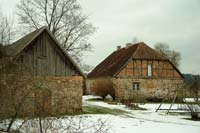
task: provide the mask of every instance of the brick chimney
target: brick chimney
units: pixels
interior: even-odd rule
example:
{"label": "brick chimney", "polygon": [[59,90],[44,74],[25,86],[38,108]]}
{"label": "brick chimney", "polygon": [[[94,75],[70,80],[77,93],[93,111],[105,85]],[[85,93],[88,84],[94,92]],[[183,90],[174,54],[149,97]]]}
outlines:
{"label": "brick chimney", "polygon": [[117,46],[117,50],[120,50],[121,48],[121,46]]}
{"label": "brick chimney", "polygon": [[132,43],[126,43],[126,47],[128,47],[132,45]]}

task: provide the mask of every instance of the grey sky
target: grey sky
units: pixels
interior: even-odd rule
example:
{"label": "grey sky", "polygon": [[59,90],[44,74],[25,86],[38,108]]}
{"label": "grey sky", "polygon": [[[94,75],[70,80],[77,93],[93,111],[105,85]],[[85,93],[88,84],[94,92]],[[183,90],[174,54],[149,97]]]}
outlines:
{"label": "grey sky", "polygon": [[[85,13],[89,15],[89,21],[93,23],[97,27],[97,31],[90,39],[94,47],[94,52],[90,53],[87,53],[85,60],[87,64],[95,66],[111,53],[115,50],[117,45],[121,45],[124,46],[127,42],[131,42],[135,36],[152,47],[157,42],[165,42],[169,44],[171,48],[181,52],[182,56],[181,71],[185,73],[200,73],[200,29],[200,0],[79,0],[79,1],[83,7]],[[10,13],[15,11],[15,4],[20,0],[0,0],[1,9],[5,13]]]}

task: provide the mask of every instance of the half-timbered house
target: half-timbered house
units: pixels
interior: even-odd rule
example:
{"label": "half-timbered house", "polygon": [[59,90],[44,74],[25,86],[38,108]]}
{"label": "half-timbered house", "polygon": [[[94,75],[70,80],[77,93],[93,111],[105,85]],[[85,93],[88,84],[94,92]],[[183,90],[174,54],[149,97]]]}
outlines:
{"label": "half-timbered house", "polygon": [[[118,46],[116,51],[115,51],[93,69],[91,73],[89,73],[87,83],[87,93],[95,94],[98,95],[105,96],[110,93],[114,97],[121,99],[133,99],[137,97],[138,99],[142,98],[147,99],[155,99],[172,98],[176,92],[177,88],[182,84],[183,80],[183,76],[179,70],[174,66],[172,62],[163,55],[146,45],[146,44],[142,42],[135,44],[127,44],[126,47],[120,48],[122,47]],[[108,84],[104,85],[101,84]]]}

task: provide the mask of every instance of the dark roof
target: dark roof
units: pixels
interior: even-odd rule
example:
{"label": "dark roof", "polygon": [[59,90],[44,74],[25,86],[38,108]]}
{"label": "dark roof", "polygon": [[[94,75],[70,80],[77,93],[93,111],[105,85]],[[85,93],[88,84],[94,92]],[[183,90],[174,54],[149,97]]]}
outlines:
{"label": "dark roof", "polygon": [[0,59],[2,55],[3,57],[3,48],[4,48],[2,44],[0,44]]}
{"label": "dark roof", "polygon": [[85,75],[79,67],[70,56],[63,48],[54,36],[49,30],[47,27],[43,27],[41,28],[36,30],[30,33],[18,40],[12,44],[10,45],[5,46],[4,45],[5,49],[3,53],[5,57],[14,57],[16,56],[23,51],[24,47],[25,48],[43,32],[46,31],[50,36],[58,47],[66,57],[78,71],[82,76],[86,77]]}
{"label": "dark roof", "polygon": [[[149,59],[154,60],[152,59],[159,60],[168,60],[164,55],[160,53],[148,46],[143,42],[139,43],[134,45],[138,45],[138,47],[136,51],[134,52],[132,57],[135,59]],[[133,45],[131,46],[129,47],[131,47],[135,46]]]}
{"label": "dark roof", "polygon": [[110,55],[103,61],[97,66],[95,67],[91,73],[90,72],[88,76],[89,78],[94,77],[109,76],[113,76],[127,61],[133,54],[136,50],[138,48],[139,44],[135,44],[128,48],[123,48],[117,51],[115,51]]}
{"label": "dark roof", "polygon": [[12,44],[10,45],[6,45],[5,48],[6,46],[6,50],[5,52],[6,56],[9,56],[13,57],[17,55],[28,45],[37,37],[39,37],[37,36],[41,34],[39,33],[41,33],[45,30],[49,30],[45,27],[43,27],[41,28],[36,30],[26,35]]}
{"label": "dark roof", "polygon": [[88,77],[91,78],[101,77],[108,76],[115,76],[126,64],[129,60],[130,59],[142,59],[161,60],[168,60],[167,58],[155,50],[146,45],[145,43],[141,42],[140,43],[134,44],[133,44],[130,46],[122,48],[116,51],[115,51],[104,60],[98,65],[94,68],[92,72],[88,74]]}

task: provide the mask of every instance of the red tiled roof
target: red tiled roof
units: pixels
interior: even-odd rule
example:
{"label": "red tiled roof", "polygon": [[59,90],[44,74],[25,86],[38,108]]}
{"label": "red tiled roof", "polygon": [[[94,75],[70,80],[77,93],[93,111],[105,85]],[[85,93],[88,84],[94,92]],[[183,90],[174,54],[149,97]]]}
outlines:
{"label": "red tiled roof", "polygon": [[121,48],[120,50],[115,51],[110,55],[107,58],[94,68],[92,72],[88,74],[88,77],[91,78],[107,76],[114,76],[119,70],[119,69],[123,67],[130,58],[137,59],[144,59],[161,60],[168,60],[168,59],[158,52],[146,45],[146,44],[142,42],[140,43],[134,44],[128,47]]}

